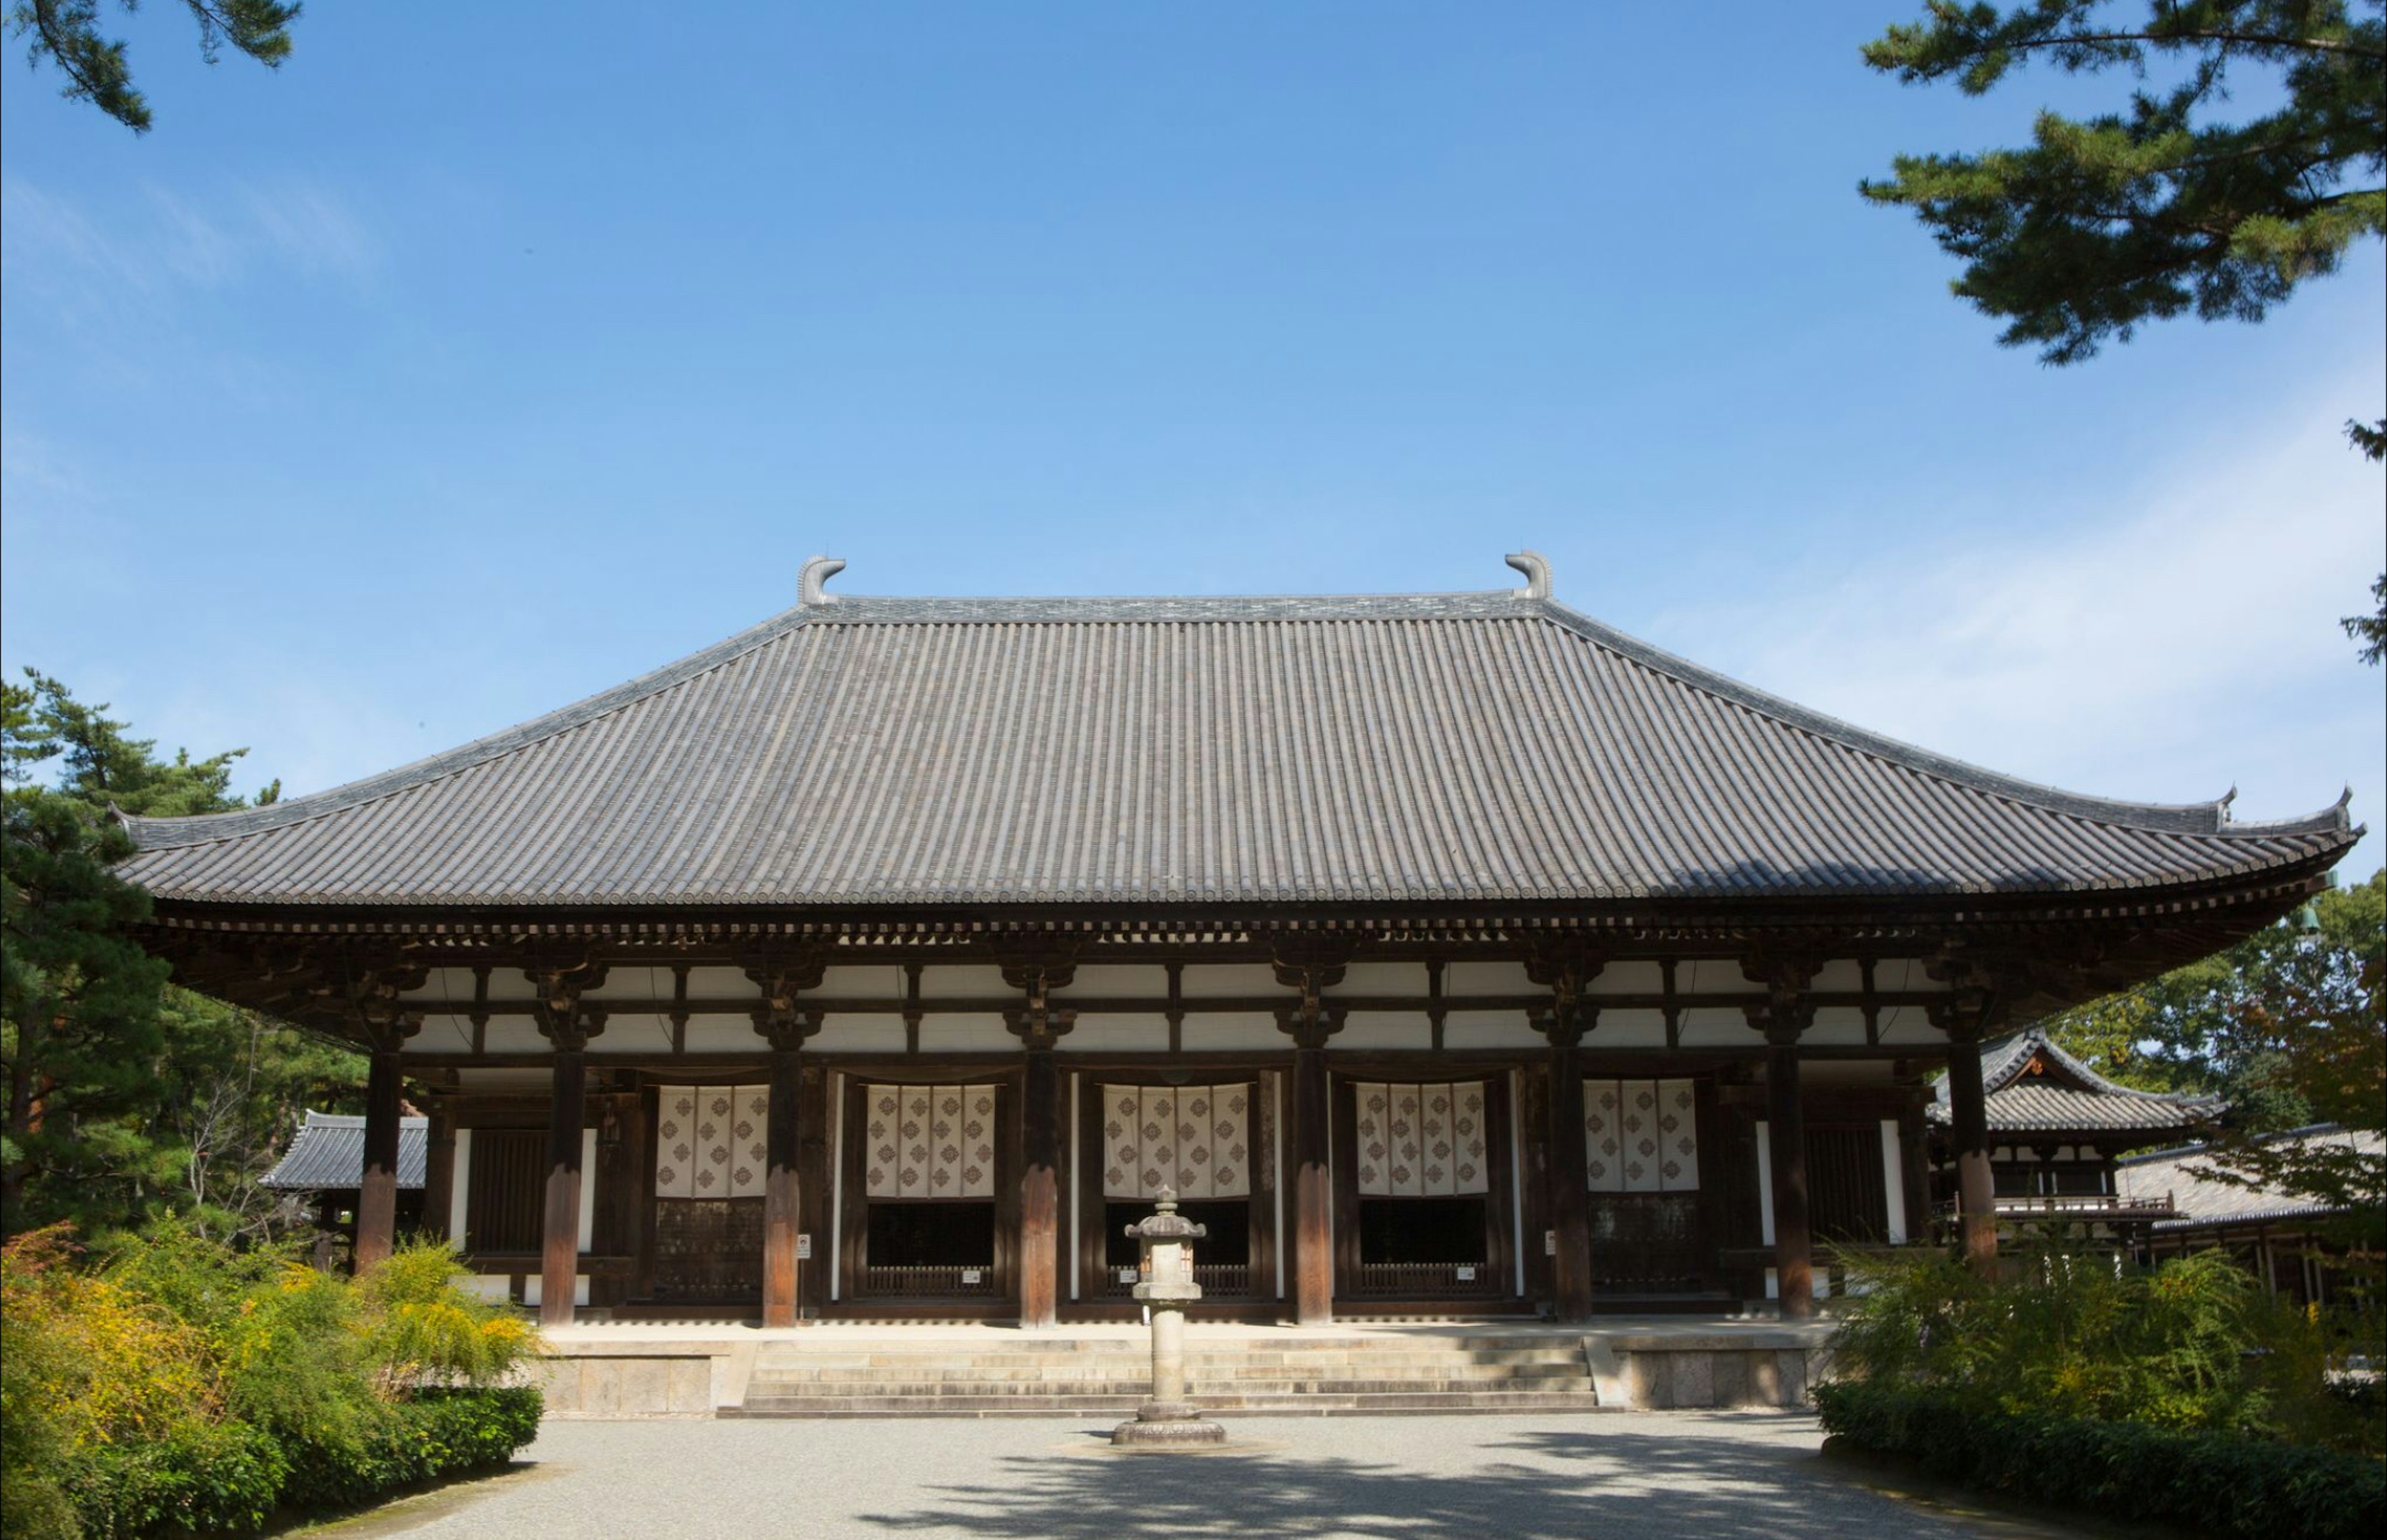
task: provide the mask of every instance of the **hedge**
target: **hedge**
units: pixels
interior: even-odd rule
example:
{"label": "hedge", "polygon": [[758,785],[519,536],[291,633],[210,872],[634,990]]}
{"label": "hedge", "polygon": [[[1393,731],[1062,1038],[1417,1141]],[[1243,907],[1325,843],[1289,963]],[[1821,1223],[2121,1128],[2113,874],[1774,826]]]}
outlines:
{"label": "hedge", "polygon": [[2291,1535],[2318,1540],[2368,1540],[2387,1531],[2387,1463],[2355,1455],[2227,1434],[2177,1433],[2136,1423],[2066,1419],[1984,1409],[1939,1393],[1842,1381],[1819,1385],[1812,1392],[1825,1433],[1860,1449],[1913,1458],[1931,1473],[1970,1485],[2125,1520],[2162,1522],[2205,1534],[2254,1540]]}
{"label": "hedge", "polygon": [[309,1512],[355,1507],[421,1483],[499,1468],[536,1437],[543,1407],[537,1388],[429,1389],[387,1407],[387,1414],[352,1443],[281,1445],[260,1429],[235,1420],[187,1426],[148,1444],[95,1448],[76,1463],[65,1484],[87,1540],[238,1534],[258,1532],[278,1510]]}
{"label": "hedge", "polygon": [[291,1450],[291,1469],[282,1495],[284,1506],[302,1508],[354,1507],[392,1491],[431,1480],[498,1468],[536,1437],[543,1407],[540,1391],[527,1387],[483,1389],[426,1389],[390,1408],[394,1415],[349,1448],[310,1444]]}

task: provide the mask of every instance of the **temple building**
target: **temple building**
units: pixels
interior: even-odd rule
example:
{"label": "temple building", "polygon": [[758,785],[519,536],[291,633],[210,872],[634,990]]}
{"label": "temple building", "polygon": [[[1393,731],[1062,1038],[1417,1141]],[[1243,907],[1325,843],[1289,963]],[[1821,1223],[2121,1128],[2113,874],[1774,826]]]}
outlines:
{"label": "temple building", "polygon": [[[2179,1142],[2217,1120],[2227,1108],[2219,1097],[2145,1091],[2111,1082],[2035,1026],[1982,1045],[1980,1052],[1995,1213],[2003,1228],[2052,1240],[2109,1240],[2126,1251],[2142,1250],[2157,1224],[2173,1217],[2169,1194],[2123,1190],[2121,1162],[2129,1152]],[[1951,1221],[1960,1208],[1950,1079],[1938,1078],[1929,1109],[1936,1213]]]}
{"label": "temple building", "polygon": [[1262,1319],[1501,1314],[1558,1319],[1775,1297],[1787,1316],[1811,1310],[1815,1239],[1898,1244],[1927,1232],[1931,1077],[1948,1075],[1948,1139],[1972,1256],[1992,1253],[1995,1185],[1980,1046],[2019,1023],[2212,953],[2305,902],[2357,839],[2343,804],[2281,823],[2236,822],[2222,802],[2159,806],[2064,793],[1954,761],[1779,700],[1610,629],[1555,600],[1545,561],[1521,554],[1522,589],[1333,598],[913,599],[828,593],[836,560],[807,563],[794,609],[657,672],[465,747],[330,791],[219,815],[125,821],[137,852],[122,869],[156,899],[147,938],[190,986],[348,1037],[371,1052],[358,1265],[386,1256],[395,1224],[402,1092],[428,1114],[423,1222],[459,1243],[489,1290],[537,1305],[543,1319],[749,1311],[762,1319],[979,1318],[1038,1326],[1130,1313],[1133,1258],[1120,1231],[1168,1187],[1209,1233],[1198,1260],[1205,1308]]}

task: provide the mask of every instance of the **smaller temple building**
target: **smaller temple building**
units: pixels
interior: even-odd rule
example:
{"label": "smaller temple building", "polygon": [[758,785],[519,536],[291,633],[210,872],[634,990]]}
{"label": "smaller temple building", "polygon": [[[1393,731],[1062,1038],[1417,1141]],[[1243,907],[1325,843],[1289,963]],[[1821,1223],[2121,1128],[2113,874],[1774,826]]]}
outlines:
{"label": "smaller temple building", "polygon": [[[1996,1218],[2003,1229],[2059,1239],[2114,1239],[2138,1249],[2172,1212],[2169,1195],[2142,1188],[2127,1191],[2119,1174],[2128,1152],[2182,1141],[2215,1121],[2226,1108],[2220,1098],[2143,1091],[2111,1081],[2055,1041],[2039,1024],[1981,1046],[1982,1072]],[[1935,1216],[1952,1225],[1959,1206],[1949,1081],[1940,1076],[1926,1115],[1931,1131]]]}
{"label": "smaller temple building", "polygon": [[[281,1160],[260,1180],[260,1185],[314,1210],[318,1231],[345,1248],[353,1248],[366,1160],[366,1117],[359,1115],[341,1115],[309,1110]],[[428,1117],[407,1115],[398,1119],[395,1223],[400,1232],[422,1229],[429,1128]]]}
{"label": "smaller temple building", "polygon": [[[2216,1247],[2227,1249],[2255,1274],[2268,1294],[2305,1306],[2338,1304],[2344,1300],[2348,1281],[2335,1263],[2344,1247],[2325,1232],[2344,1209],[2260,1184],[2224,1180],[2216,1171],[2210,1145],[2192,1143],[2133,1155],[2116,1164],[2116,1192],[2126,1199],[2159,1212],[2138,1251],[2149,1262]],[[2339,1143],[2376,1155],[2382,1143],[2380,1134],[2321,1123],[2265,1137],[2264,1142]]]}

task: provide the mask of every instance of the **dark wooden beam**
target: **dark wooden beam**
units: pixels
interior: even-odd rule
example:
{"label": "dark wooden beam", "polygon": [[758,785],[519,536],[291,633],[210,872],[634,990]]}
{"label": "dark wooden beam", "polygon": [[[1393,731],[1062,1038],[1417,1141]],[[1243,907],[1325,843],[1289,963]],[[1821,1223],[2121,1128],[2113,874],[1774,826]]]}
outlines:
{"label": "dark wooden beam", "polygon": [[830,1192],[828,1122],[828,1072],[816,1063],[802,1067],[797,1111],[798,1232],[810,1238],[811,1257],[798,1257],[799,1323],[818,1320],[828,1303],[828,1282],[837,1247],[829,1232]]}

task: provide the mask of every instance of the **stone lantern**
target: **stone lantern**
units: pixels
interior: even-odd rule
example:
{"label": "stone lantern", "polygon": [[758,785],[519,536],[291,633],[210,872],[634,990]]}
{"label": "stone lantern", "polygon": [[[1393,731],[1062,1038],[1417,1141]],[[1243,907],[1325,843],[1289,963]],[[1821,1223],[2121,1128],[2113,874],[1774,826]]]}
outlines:
{"label": "stone lantern", "polygon": [[1115,1445],[1189,1445],[1217,1444],[1226,1437],[1223,1426],[1201,1419],[1184,1391],[1183,1306],[1202,1294],[1194,1279],[1193,1241],[1206,1237],[1206,1229],[1178,1215],[1175,1190],[1163,1187],[1153,1216],[1124,1230],[1140,1246],[1139,1280],[1132,1296],[1148,1306],[1152,1346],[1152,1395],[1139,1407],[1136,1420],[1118,1426],[1111,1440]]}

